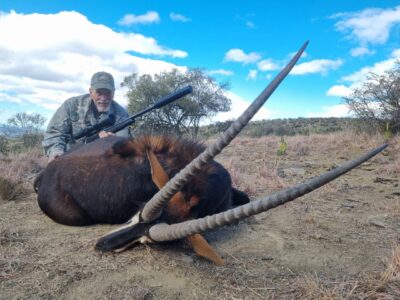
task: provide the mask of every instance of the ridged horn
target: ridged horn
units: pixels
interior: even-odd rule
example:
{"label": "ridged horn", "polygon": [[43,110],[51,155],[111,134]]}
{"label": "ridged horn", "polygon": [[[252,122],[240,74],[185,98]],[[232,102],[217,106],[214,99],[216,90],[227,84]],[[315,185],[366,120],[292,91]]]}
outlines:
{"label": "ridged horn", "polygon": [[192,220],[170,225],[164,223],[152,226],[149,231],[149,236],[152,240],[161,242],[179,239],[193,234],[203,232],[207,230],[230,224],[237,221],[248,217],[268,210],[293,200],[310,192],[326,184],[356,167],[376,155],[388,146],[388,144],[384,144],[375,149],[357,158],[342,165],[337,168],[303,183],[294,186],[259,200],[253,201],[249,203],[224,212],[198,219]]}
{"label": "ridged horn", "polygon": [[147,204],[146,204],[141,213],[141,217],[145,223],[153,221],[159,217],[166,202],[188,182],[193,177],[201,170],[203,166],[209,162],[218,154],[231,142],[262,106],[292,69],[301,56],[308,44],[307,40],[286,66],[262,92],[238,119],[232,123],[230,127],[212,144],[189,164],[172,178],[165,186],[164,188],[157,192]]}

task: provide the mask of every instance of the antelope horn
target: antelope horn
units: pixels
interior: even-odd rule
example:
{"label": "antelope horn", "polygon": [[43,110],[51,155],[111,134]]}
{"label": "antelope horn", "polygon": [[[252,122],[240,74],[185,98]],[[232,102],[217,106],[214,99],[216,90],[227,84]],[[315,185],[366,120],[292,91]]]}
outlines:
{"label": "antelope horn", "polygon": [[147,223],[155,220],[161,215],[163,207],[173,195],[177,192],[209,162],[227,146],[237,135],[242,129],[257,112],[292,69],[302,54],[308,44],[307,40],[296,54],[285,67],[263,91],[237,120],[231,124],[231,126],[212,144],[189,164],[172,178],[165,186],[163,189],[159,190],[145,206],[140,214],[141,219]]}
{"label": "antelope horn", "polygon": [[157,224],[151,227],[148,234],[151,240],[159,242],[179,239],[184,237],[232,223],[242,219],[268,210],[293,200],[310,192],[326,184],[356,167],[376,155],[388,146],[388,144],[384,144],[379,147],[351,161],[349,161],[335,169],[328,172],[303,183],[294,186],[259,200],[253,201],[249,203],[224,212],[198,219],[170,225],[164,224]]}

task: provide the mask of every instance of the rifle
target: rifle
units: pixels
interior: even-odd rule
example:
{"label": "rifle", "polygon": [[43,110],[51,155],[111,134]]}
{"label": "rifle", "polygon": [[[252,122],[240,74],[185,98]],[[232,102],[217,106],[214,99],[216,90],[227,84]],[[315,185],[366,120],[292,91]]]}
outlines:
{"label": "rifle", "polygon": [[91,142],[99,137],[98,132],[103,131],[115,133],[130,125],[134,123],[136,118],[154,109],[160,108],[192,92],[193,91],[192,86],[189,85],[170,94],[165,96],[160,99],[156,101],[156,103],[145,109],[129,117],[114,125],[112,125],[115,121],[115,116],[111,115],[106,119],[97,124],[84,129],[72,136],[75,140],[86,136],[85,143]]}

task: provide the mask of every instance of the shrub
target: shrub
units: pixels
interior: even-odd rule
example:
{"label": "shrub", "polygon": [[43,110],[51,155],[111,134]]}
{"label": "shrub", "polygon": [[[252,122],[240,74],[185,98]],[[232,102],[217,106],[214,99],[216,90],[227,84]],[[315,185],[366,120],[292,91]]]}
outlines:
{"label": "shrub", "polygon": [[9,139],[2,135],[0,135],[0,153],[3,154],[7,154],[9,151],[10,150]]}
{"label": "shrub", "polygon": [[16,200],[20,195],[32,190],[32,183],[37,174],[47,165],[47,159],[40,148],[37,147],[21,153],[10,153],[6,156],[0,157],[0,198],[5,201]]}
{"label": "shrub", "polygon": [[387,141],[391,139],[392,135],[392,132],[389,125],[391,124],[387,123],[386,122],[386,127],[384,133],[384,137],[386,141],[387,139]]}
{"label": "shrub", "polygon": [[26,134],[22,135],[21,139],[23,144],[23,147],[26,149],[31,149],[41,145],[41,141],[43,140],[43,136],[42,134],[32,133],[30,134]]}
{"label": "shrub", "polygon": [[0,198],[5,201],[10,201],[14,200],[23,193],[23,189],[20,183],[18,182],[14,182],[9,179],[1,177],[0,178]]}
{"label": "shrub", "polygon": [[286,141],[285,141],[283,136],[282,135],[280,142],[279,147],[277,151],[277,154],[278,156],[285,155],[287,150],[287,145]]}

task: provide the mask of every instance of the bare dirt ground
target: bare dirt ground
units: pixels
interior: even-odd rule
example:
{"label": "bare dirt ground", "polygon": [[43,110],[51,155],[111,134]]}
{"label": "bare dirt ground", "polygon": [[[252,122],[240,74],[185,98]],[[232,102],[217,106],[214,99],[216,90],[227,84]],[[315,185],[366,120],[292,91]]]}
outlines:
{"label": "bare dirt ground", "polygon": [[[42,213],[36,203],[36,196],[32,191],[14,201],[0,200],[0,299],[366,299],[400,299],[400,189],[399,184],[400,162],[400,142],[394,139],[387,151],[319,190],[287,204],[231,226],[206,233],[205,237],[224,259],[227,265],[217,266],[197,256],[181,242],[137,247],[119,254],[104,254],[94,250],[95,240],[116,226],[68,227],[54,223]],[[280,138],[272,137],[256,139],[239,138],[217,158],[231,171],[234,183],[251,194],[252,199],[266,195],[324,172],[378,145],[380,140],[348,133],[287,138],[288,147],[286,155],[276,156]],[[33,174],[26,176],[26,182],[32,182]]]}

